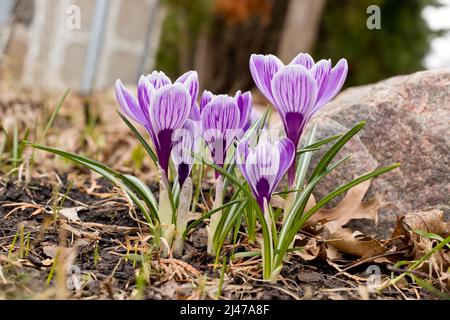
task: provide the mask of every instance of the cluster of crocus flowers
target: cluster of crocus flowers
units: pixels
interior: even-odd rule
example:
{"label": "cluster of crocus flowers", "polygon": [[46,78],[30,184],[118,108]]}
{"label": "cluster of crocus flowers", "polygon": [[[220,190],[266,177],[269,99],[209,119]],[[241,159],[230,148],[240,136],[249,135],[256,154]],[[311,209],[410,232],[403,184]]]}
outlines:
{"label": "cluster of crocus flowers", "polygon": [[[189,177],[194,163],[194,154],[198,151],[199,139],[203,139],[216,166],[223,167],[227,159],[227,153],[232,145],[237,142],[236,156],[228,160],[235,161],[250,187],[261,210],[265,211],[265,204],[270,202],[272,194],[287,171],[290,188],[294,185],[296,168],[296,150],[301,136],[308,121],[318,110],[335,96],[343,86],[348,70],[346,59],[342,59],[333,68],[330,60],[320,60],[316,64],[310,55],[301,53],[290,64],[285,65],[274,55],[252,55],[250,59],[250,71],[257,86],[264,95],[273,105],[281,116],[286,137],[273,143],[265,140],[252,147],[247,139],[241,140],[250,126],[250,118],[252,106],[252,96],[250,92],[238,92],[233,96],[223,94],[215,95],[208,91],[204,91],[198,105],[197,100],[199,88],[198,77],[196,71],[189,71],[173,82],[162,72],[155,71],[149,75],[140,77],[136,96],[124,87],[119,79],[116,83],[116,95],[123,113],[146,128],[153,142],[161,171],[161,182],[159,216],[162,224],[171,227],[166,229],[166,234],[177,234],[174,226],[185,226],[187,222],[184,217],[174,217],[171,212],[177,212],[177,208],[170,209],[168,194],[168,173],[170,158],[175,165],[178,179],[182,194],[192,193],[192,182]],[[213,209],[221,208],[223,197],[223,179],[220,172],[216,172],[216,194]],[[211,217],[208,244],[208,253],[213,254],[212,242],[214,233],[221,216],[221,211]],[[187,216],[189,206],[184,203],[178,210]],[[177,251],[182,251],[181,241],[178,237],[177,241]]]}
{"label": "cluster of crocus flowers", "polygon": [[[332,99],[341,89],[345,81],[348,70],[347,60],[341,59],[333,69],[331,60],[320,60],[316,64],[310,54],[300,53],[286,66],[275,55],[252,55],[250,59],[250,71],[257,86],[264,95],[273,105],[281,116],[286,135],[297,148],[300,138],[309,119],[324,105]],[[292,186],[294,182],[296,169],[295,159],[288,172],[289,185]]]}

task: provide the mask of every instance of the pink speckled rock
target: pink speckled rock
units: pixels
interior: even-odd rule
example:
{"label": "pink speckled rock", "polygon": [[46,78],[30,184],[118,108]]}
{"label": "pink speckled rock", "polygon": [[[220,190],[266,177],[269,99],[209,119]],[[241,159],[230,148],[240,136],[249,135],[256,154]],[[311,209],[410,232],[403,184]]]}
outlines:
{"label": "pink speckled rock", "polygon": [[[317,199],[349,179],[378,167],[400,162],[401,167],[374,180],[366,198],[372,197],[376,194],[380,194],[385,204],[379,211],[380,221],[375,233],[385,236],[391,232],[396,220],[396,215],[427,208],[440,208],[449,213],[450,195],[450,70],[420,72],[406,76],[399,76],[375,84],[346,90],[324,108],[313,118],[313,122],[318,122],[318,139],[346,131],[359,122],[365,120],[367,125],[340,153],[341,157],[351,152],[354,156],[333,174],[320,184],[316,192]],[[312,162],[317,163],[317,155]]]}

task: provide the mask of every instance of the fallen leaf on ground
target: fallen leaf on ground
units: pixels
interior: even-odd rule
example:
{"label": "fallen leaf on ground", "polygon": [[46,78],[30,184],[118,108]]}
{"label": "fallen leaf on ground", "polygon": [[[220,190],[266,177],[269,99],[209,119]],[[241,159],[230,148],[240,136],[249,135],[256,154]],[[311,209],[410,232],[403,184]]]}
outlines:
{"label": "fallen leaf on ground", "polygon": [[[431,210],[427,211],[420,211],[408,214],[404,216],[398,217],[396,226],[391,238],[399,237],[403,244],[403,249],[406,249],[405,259],[410,260],[419,260],[434,248],[439,241],[435,238],[444,238],[448,236],[449,232],[449,223],[445,223],[443,212],[439,210]],[[444,248],[431,256],[419,269],[432,273],[433,272],[439,276],[446,274],[450,266],[450,249]]]}
{"label": "fallen leaf on ground", "polygon": [[327,245],[331,245],[336,248],[340,252],[359,257],[363,258],[363,259],[375,256],[383,253],[387,251],[387,250],[380,241],[371,238],[363,235],[359,232],[352,232],[348,229],[340,229],[331,234],[327,238]]}
{"label": "fallen leaf on ground", "polygon": [[321,209],[312,216],[310,220],[311,223],[318,223],[321,221],[328,221],[323,224],[331,234],[339,230],[350,221],[356,219],[368,219],[377,223],[378,219],[378,209],[383,205],[379,197],[376,198],[364,203],[362,201],[365,194],[370,186],[370,181],[366,181],[356,186],[349,190],[343,200],[333,209]]}
{"label": "fallen leaf on ground", "polygon": [[78,212],[87,208],[80,206],[77,207],[65,208],[64,208],[59,211],[60,215],[66,218],[70,221],[81,221],[78,215]]}

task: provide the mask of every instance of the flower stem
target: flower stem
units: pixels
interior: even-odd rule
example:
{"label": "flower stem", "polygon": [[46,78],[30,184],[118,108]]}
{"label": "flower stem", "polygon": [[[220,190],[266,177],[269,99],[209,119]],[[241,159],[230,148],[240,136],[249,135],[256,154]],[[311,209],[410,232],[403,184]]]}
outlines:
{"label": "flower stem", "polygon": [[184,244],[183,234],[186,229],[189,217],[189,207],[191,203],[193,190],[192,181],[189,176],[185,181],[182,187],[180,195],[179,205],[177,211],[177,216],[174,246],[174,254],[179,256],[183,254]]}
{"label": "flower stem", "polygon": [[172,217],[173,212],[171,203],[169,195],[169,188],[167,179],[164,170],[160,168],[160,182],[159,205],[158,212],[161,225],[162,237],[166,240],[166,245],[163,249],[163,255],[167,255],[170,248],[172,244],[175,228]]}
{"label": "flower stem", "polygon": [[[207,251],[211,256],[215,256],[216,252],[215,252],[213,239],[218,225],[221,219],[222,215],[222,211],[220,211],[212,215],[210,219],[210,223],[208,235],[208,242]],[[215,192],[216,190],[215,198],[213,206],[213,210],[218,208],[222,206],[223,200],[223,194],[224,182],[222,176],[219,176],[216,180],[216,187]]]}

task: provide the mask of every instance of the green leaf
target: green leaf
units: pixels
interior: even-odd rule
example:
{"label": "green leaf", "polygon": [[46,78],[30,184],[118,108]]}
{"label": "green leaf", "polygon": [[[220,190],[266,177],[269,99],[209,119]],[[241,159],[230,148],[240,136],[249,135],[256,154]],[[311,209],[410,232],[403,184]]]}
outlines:
{"label": "green leaf", "polygon": [[278,241],[276,249],[278,250],[278,254],[275,258],[274,267],[281,265],[284,255],[288,249],[298,230],[295,226],[296,222],[302,215],[304,209],[311,194],[315,187],[325,176],[344,162],[350,157],[348,156],[341,160],[336,163],[332,165],[323,172],[310,181],[303,191],[299,195],[287,216],[285,221],[279,233]]}
{"label": "green leaf", "polygon": [[310,181],[320,174],[325,171],[328,166],[337,154],[347,142],[363,128],[366,122],[361,122],[350,130],[336,142],[330,150],[326,153],[318,164],[310,177]]}
{"label": "green leaf", "polygon": [[[422,236],[433,240],[444,241],[444,238],[441,236],[437,234],[433,233],[429,233],[422,230],[414,230],[414,232]],[[450,245],[447,244],[447,246],[450,250]]]}
{"label": "green leaf", "polygon": [[[251,204],[255,209],[257,213],[258,217],[260,221],[262,231],[264,246],[264,255],[267,257],[272,256],[273,245],[268,237],[269,233],[269,228],[266,222],[263,214],[259,206],[254,197],[249,190],[245,188],[241,181],[239,181],[225,170],[222,168],[212,163],[207,162],[197,156],[198,159],[203,162],[208,166],[220,173],[230,181],[234,186],[242,191],[246,196]],[[272,269],[272,264],[271,259],[265,259],[264,272],[264,279],[270,278]]]}
{"label": "green leaf", "polygon": [[38,144],[30,144],[33,148],[37,149],[58,155],[68,160],[72,161],[89,169],[101,175],[120,188],[122,188],[141,211],[150,227],[154,230],[154,224],[151,217],[151,213],[143,205],[141,201],[137,196],[124,182],[127,181],[132,181],[128,178],[127,178],[116,171],[100,163],[85,157],[57,149],[52,148],[43,146]]}
{"label": "green leaf", "polygon": [[233,205],[233,206],[225,217],[222,217],[221,224],[221,228],[216,231],[218,231],[215,235],[214,240],[214,244],[215,250],[218,254],[222,247],[225,240],[238,219],[238,217],[242,215],[242,213],[248,205],[248,201],[245,200],[238,204]]}
{"label": "green leaf", "polygon": [[145,139],[134,126],[121,112],[117,111],[117,112],[122,119],[142,145],[151,158],[155,164],[159,164],[158,159],[155,153],[148,143],[147,143]]}
{"label": "green leaf", "polygon": [[338,134],[333,136],[308,145],[303,149],[311,149],[318,148],[322,147],[322,146],[342,137],[343,134]]}
{"label": "green leaf", "polygon": [[414,281],[420,286],[441,299],[446,300],[450,300],[450,296],[449,294],[437,289],[431,284],[424,280],[411,273],[408,273],[412,280]]}
{"label": "green leaf", "polygon": [[70,92],[70,89],[67,89],[57,105],[48,122],[43,132],[42,139],[44,139],[53,123],[56,117],[65,101]]}
{"label": "green leaf", "polygon": [[245,200],[236,200],[227,203],[215,209],[210,211],[202,216],[201,217],[190,224],[189,224],[183,234],[183,239],[185,239],[188,233],[203,221],[209,218],[214,214],[225,209],[234,204],[243,202]]}
{"label": "green leaf", "polygon": [[306,148],[298,149],[296,154],[297,156],[297,157],[305,153],[308,153],[320,150],[322,149],[319,147],[315,148]]}
{"label": "green leaf", "polygon": [[377,169],[370,173],[362,176],[347,183],[338,188],[317,202],[315,206],[309,210],[306,214],[304,214],[298,222],[300,226],[307,221],[310,217],[327,203],[344,192],[345,192],[357,185],[380,175],[390,171],[400,166],[401,165],[397,163],[390,166],[385,167]]}
{"label": "green leaf", "polygon": [[[302,155],[301,155],[300,159],[297,165],[296,172],[295,189],[302,189],[303,187],[307,172],[310,165],[310,163],[312,155],[311,153],[306,153]],[[312,129],[308,138],[308,144],[312,145],[315,139],[317,127],[317,124],[315,124]],[[297,193],[296,198],[299,197]]]}
{"label": "green leaf", "polygon": [[143,181],[136,177],[131,175],[125,174],[119,174],[119,177],[142,198],[150,210],[151,215],[154,220],[159,222],[158,209],[158,203],[153,193]]}

